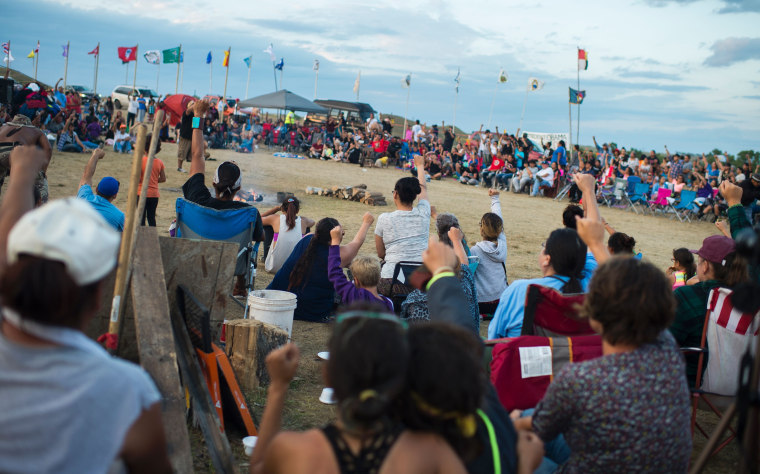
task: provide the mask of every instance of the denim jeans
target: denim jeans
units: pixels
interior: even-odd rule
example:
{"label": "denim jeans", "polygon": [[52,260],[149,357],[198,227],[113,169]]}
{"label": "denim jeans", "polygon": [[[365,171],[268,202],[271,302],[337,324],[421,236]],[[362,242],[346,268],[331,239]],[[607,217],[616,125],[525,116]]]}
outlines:
{"label": "denim jeans", "polygon": [[551,182],[543,179],[539,177],[537,177],[534,182],[531,194],[533,196],[537,196],[538,194],[539,188],[542,186],[551,186],[552,184]]}
{"label": "denim jeans", "polygon": [[[547,474],[555,472],[559,466],[567,461],[570,457],[571,451],[564,438],[561,434],[554,439],[544,443],[545,456],[543,461],[537,470],[533,471],[537,474]],[[535,409],[527,409],[522,412],[522,417],[531,416]]]}
{"label": "denim jeans", "polygon": [[122,153],[128,153],[132,150],[131,142],[127,140],[128,141],[115,142],[113,146],[114,151]]}

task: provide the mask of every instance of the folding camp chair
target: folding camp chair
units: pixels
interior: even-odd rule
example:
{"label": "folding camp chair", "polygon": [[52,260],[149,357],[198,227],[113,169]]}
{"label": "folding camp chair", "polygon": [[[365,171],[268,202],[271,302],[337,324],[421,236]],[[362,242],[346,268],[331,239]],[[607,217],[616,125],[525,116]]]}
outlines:
{"label": "folding camp chair", "polygon": [[693,211],[692,207],[696,196],[696,191],[683,190],[680,194],[680,200],[676,203],[668,203],[668,210],[673,212],[676,218],[681,222],[685,220],[691,221],[689,214]]}
{"label": "folding camp chair", "polygon": [[[224,381],[234,402],[235,409],[230,411],[238,414],[249,436],[257,435],[257,431],[243,395],[240,389],[229,361],[225,353],[211,341],[210,320],[210,314],[208,309],[194,297],[184,285],[178,285],[176,290],[178,311],[185,325],[192,344],[196,351],[200,365],[223,431],[224,431],[224,416],[221,384],[220,380]],[[221,368],[222,378],[218,375]]]}
{"label": "folding camp chair", "polygon": [[626,196],[631,209],[637,214],[639,213],[637,206],[641,206],[642,214],[648,209],[647,203],[647,199],[650,188],[649,184],[640,182],[635,185],[632,193],[628,193]]}
{"label": "folding camp chair", "polygon": [[[755,344],[758,331],[758,323],[755,319],[759,314],[743,313],[734,307],[732,299],[733,291],[726,288],[715,288],[709,293],[706,318],[704,324],[700,348],[681,348],[684,353],[699,353],[695,388],[692,388],[692,414],[691,425],[693,434],[695,428],[708,439],[710,434],[696,421],[697,409],[708,410],[721,417],[723,411],[736,399],[741,360],[746,350]],[[736,431],[729,425],[730,435],[715,450],[712,454],[718,453],[736,437]],[[704,355],[710,353],[705,367]]]}
{"label": "folding camp chair", "polygon": [[584,336],[596,334],[589,324],[587,319],[579,317],[578,311],[585,298],[585,294],[577,294],[563,295],[555,289],[531,283],[527,289],[524,314],[521,336],[531,335],[551,337],[566,336]]}
{"label": "folding camp chair", "polygon": [[669,204],[667,198],[671,196],[672,190],[664,188],[659,188],[656,196],[654,200],[647,201],[649,208],[653,215],[657,213],[663,213]]}
{"label": "folding camp chair", "polygon": [[400,315],[402,303],[415,288],[409,285],[411,274],[419,267],[424,264],[422,262],[402,261],[395,264],[389,295],[384,295],[393,301],[394,311]]}
{"label": "folding camp chair", "polygon": [[568,363],[579,362],[601,357],[601,336],[560,337],[553,338],[536,336],[524,336],[488,341],[487,344],[494,345],[490,365],[490,378],[502,404],[508,412],[514,409],[524,409],[533,408],[543,397],[555,374]]}
{"label": "folding camp chair", "polygon": [[[239,244],[239,249],[235,271],[235,275],[244,275],[247,294],[253,290],[256,271],[256,264],[259,242],[254,245],[252,241],[254,228],[259,215],[257,209],[253,207],[247,207],[235,209],[218,210],[205,207],[182,198],[177,198],[176,205],[177,222],[176,237],[189,239],[233,242]],[[244,317],[247,317],[248,297],[244,304],[232,298],[244,308]]]}
{"label": "folding camp chair", "polygon": [[614,184],[610,187],[603,188],[601,192],[601,196],[604,202],[608,207],[612,207],[616,203],[622,201],[625,187],[626,183],[624,179],[620,178],[616,178]]}
{"label": "folding camp chair", "polygon": [[621,198],[621,202],[626,206],[626,210],[631,210],[636,211],[633,207],[633,201],[631,200],[631,196],[634,195],[636,185],[641,183],[641,178],[637,176],[629,176],[626,181],[625,189],[624,187]]}

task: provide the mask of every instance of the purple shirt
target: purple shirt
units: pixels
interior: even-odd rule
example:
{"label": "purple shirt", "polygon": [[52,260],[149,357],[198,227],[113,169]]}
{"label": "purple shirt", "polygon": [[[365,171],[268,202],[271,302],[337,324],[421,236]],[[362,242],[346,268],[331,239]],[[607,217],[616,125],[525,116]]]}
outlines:
{"label": "purple shirt", "polygon": [[348,304],[357,301],[368,301],[378,303],[382,303],[391,313],[394,311],[392,301],[381,295],[379,299],[369,291],[365,289],[356,287],[353,283],[348,280],[341,267],[340,249],[340,245],[332,245],[329,247],[328,264],[328,278],[333,285],[336,291],[341,297],[343,304]]}

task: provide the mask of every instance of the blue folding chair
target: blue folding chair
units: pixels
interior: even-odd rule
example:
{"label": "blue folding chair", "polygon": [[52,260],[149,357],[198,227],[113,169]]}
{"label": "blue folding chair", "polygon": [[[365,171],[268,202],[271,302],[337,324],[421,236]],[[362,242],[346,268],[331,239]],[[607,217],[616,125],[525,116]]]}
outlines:
{"label": "blue folding chair", "polygon": [[[239,243],[239,249],[235,271],[235,276],[244,275],[246,292],[248,295],[253,289],[256,272],[256,264],[259,242],[252,242],[255,225],[259,217],[258,210],[253,207],[219,210],[205,207],[182,198],[176,198],[176,237],[189,239],[221,241]],[[233,298],[244,309],[244,318],[247,318],[248,300],[247,296],[244,304]]]}
{"label": "blue folding chair", "polygon": [[682,222],[686,219],[687,221],[691,222],[689,215],[693,210],[692,206],[696,197],[696,191],[683,190],[680,194],[680,199],[678,203],[670,204],[668,210],[672,210],[676,217]]}
{"label": "blue folding chair", "polygon": [[634,188],[632,193],[627,193],[627,199],[630,206],[634,211],[637,215],[639,213],[637,205],[642,205],[642,213],[644,213],[648,207],[647,203],[648,195],[650,189],[649,184],[640,182],[635,184]]}

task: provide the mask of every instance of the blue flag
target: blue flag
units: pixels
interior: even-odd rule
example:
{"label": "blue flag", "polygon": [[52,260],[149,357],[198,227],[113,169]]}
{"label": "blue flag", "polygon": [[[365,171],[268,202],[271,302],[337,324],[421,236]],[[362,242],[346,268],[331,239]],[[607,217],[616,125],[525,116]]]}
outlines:
{"label": "blue flag", "polygon": [[181,51],[180,54],[179,62],[182,63],[184,62],[184,51]]}
{"label": "blue flag", "polygon": [[581,105],[586,95],[586,91],[575,90],[569,87],[569,103],[574,104]]}
{"label": "blue flag", "polygon": [[212,53],[213,52],[209,51],[206,58],[206,64],[211,64],[212,60]]}
{"label": "blue flag", "polygon": [[243,60],[248,68],[252,67],[251,66],[251,61],[252,57],[250,55],[249,57],[243,58]]}
{"label": "blue flag", "polygon": [[283,71],[282,70],[284,66],[284,58],[281,58],[279,62],[279,63],[276,64],[275,69],[279,70]]}

